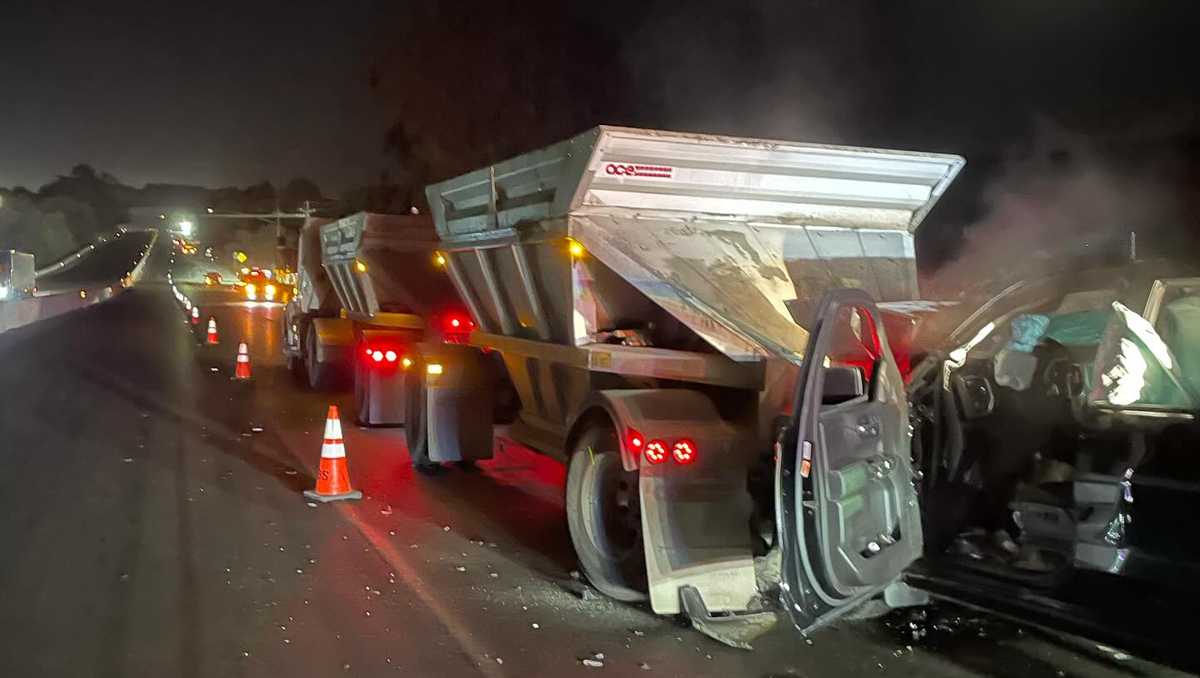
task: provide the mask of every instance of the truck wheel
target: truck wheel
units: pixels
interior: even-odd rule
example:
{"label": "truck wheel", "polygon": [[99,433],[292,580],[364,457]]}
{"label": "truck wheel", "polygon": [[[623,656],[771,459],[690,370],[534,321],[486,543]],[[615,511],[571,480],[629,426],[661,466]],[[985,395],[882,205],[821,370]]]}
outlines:
{"label": "truck wheel", "polygon": [[356,360],[356,365],[354,371],[354,395],[356,418],[357,423],[363,426],[370,426],[369,416],[369,389],[367,383],[368,377],[364,374],[365,370],[360,366],[360,362]]}
{"label": "truck wheel", "polygon": [[592,584],[604,594],[621,601],[640,601],[646,598],[646,574],[642,535],[637,472],[627,472],[622,467],[617,436],[610,426],[597,426],[587,430],[579,439],[569,460],[566,487],[566,504],[569,532],[582,569]]}
{"label": "truck wheel", "polygon": [[307,385],[308,379],[304,361],[302,356],[287,355],[287,368],[298,385]]}
{"label": "truck wheel", "polygon": [[317,334],[315,324],[310,324],[307,331],[306,341],[304,345],[305,369],[308,379],[308,384],[311,389],[317,391],[325,391],[332,388],[336,380],[336,365],[321,363],[317,361]]}
{"label": "truck wheel", "polygon": [[426,392],[423,381],[419,373],[409,373],[404,376],[406,414],[405,419],[405,434],[406,444],[413,468],[421,472],[430,472],[439,465],[430,460],[428,452],[428,438]]}

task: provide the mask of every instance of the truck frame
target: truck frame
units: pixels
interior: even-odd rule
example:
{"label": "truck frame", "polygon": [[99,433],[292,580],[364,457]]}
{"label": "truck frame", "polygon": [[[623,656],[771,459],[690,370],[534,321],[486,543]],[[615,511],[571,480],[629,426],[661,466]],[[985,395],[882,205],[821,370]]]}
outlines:
{"label": "truck frame", "polygon": [[[570,534],[583,571],[596,589],[619,600],[647,600],[657,614],[686,613],[701,631],[739,646],[774,622],[776,594],[793,580],[779,573],[796,565],[785,534],[799,518],[782,509],[776,438],[782,423],[799,416],[806,353],[819,323],[811,314],[852,307],[856,333],[869,326],[886,349],[884,319],[872,302],[918,299],[913,233],[965,162],[959,157],[601,126],[559,143],[427,188],[447,273],[477,327],[464,346],[421,342],[416,351],[420,378],[411,381],[407,437],[414,463],[486,459],[493,454],[493,424],[476,413],[498,409],[496,399],[512,392],[520,405],[507,437],[567,464],[566,509]],[[907,511],[898,544],[848,566],[860,576],[823,599],[809,618],[792,617],[808,628],[887,588],[920,552],[920,526]],[[861,492],[858,501],[906,505],[913,493],[906,460],[895,459],[898,471]],[[862,287],[864,294],[817,305],[826,292]],[[878,353],[876,374],[897,377],[895,361]],[[851,374],[817,369],[829,391]],[[888,449],[898,448],[905,433],[887,419]],[[844,516],[842,532],[856,531],[854,520]]]}

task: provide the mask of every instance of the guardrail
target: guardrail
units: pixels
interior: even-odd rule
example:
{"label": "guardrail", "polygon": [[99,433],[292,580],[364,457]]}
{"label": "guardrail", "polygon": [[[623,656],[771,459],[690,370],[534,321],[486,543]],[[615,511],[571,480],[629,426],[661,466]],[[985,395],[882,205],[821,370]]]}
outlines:
{"label": "guardrail", "polygon": [[151,231],[151,237],[137,264],[115,283],[103,286],[86,287],[71,291],[0,302],[0,333],[105,301],[114,297],[140,280],[150,253],[158,238],[158,231]]}
{"label": "guardrail", "polygon": [[60,272],[72,267],[80,262],[86,255],[95,250],[98,245],[107,243],[114,238],[122,237],[128,233],[155,231],[157,229],[127,229],[123,231],[118,231],[118,234],[111,235],[103,234],[96,236],[95,241],[83,246],[78,250],[62,257],[53,263],[35,270],[35,277]]}

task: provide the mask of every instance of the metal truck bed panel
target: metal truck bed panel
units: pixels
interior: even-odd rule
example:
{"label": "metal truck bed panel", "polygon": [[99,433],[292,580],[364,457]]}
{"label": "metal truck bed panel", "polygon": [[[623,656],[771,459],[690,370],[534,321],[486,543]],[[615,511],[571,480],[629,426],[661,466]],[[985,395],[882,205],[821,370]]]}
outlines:
{"label": "metal truck bed panel", "polygon": [[966,161],[958,156],[823,145],[601,126],[568,140],[428,187],[427,194],[440,237],[447,242],[491,237],[518,224],[590,210],[666,211],[782,221],[786,223],[915,230]]}
{"label": "metal truck bed panel", "polygon": [[[741,362],[775,356],[798,362],[808,335],[795,321],[829,287],[860,287],[883,301],[918,297],[912,234],[965,162],[958,156],[828,146],[620,128],[600,127],[558,144],[428,187],[427,193],[439,234],[449,252],[456,286],[488,332],[576,345],[612,340],[613,331],[674,336],[662,314],[645,306],[646,298],[719,352]],[[574,261],[568,253],[568,236],[583,244],[587,254]],[[652,345],[680,348],[669,341]]]}
{"label": "metal truck bed panel", "polygon": [[453,290],[434,260],[436,234],[427,216],[360,213],[321,226],[322,262],[338,299],[347,311],[361,317],[370,317],[382,312],[418,313],[424,314],[445,309],[454,303]]}
{"label": "metal truck bed panel", "polygon": [[337,311],[337,300],[321,260],[321,228],[333,220],[316,217],[308,217],[301,229],[298,241],[297,252],[298,304],[301,311],[305,313],[332,313]]}

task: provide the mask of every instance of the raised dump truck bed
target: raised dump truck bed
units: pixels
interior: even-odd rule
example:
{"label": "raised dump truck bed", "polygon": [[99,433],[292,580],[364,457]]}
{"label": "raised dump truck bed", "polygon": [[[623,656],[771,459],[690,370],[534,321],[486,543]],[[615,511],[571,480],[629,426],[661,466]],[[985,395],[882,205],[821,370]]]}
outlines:
{"label": "raised dump truck bed", "polygon": [[455,296],[434,261],[437,236],[428,216],[359,213],[321,226],[322,261],[336,295],[349,317],[364,323],[388,324],[395,321],[385,314],[407,314],[423,317],[444,309]]}
{"label": "raised dump truck bed", "polygon": [[[790,301],[808,302],[832,287],[860,287],[882,301],[917,298],[913,234],[964,163],[958,156],[863,149],[605,127],[601,127],[564,142],[430,187],[427,194],[457,287],[483,331],[576,346],[592,343],[598,334],[621,324],[648,324],[656,314],[645,302],[652,302],[720,352],[739,362],[772,355],[794,360],[804,349],[805,331],[796,325]],[[581,244],[588,256],[570,258],[568,236]]]}
{"label": "raised dump truck bed", "polygon": [[285,348],[292,366],[305,372],[313,388],[327,388],[352,374],[358,421],[365,424],[402,424],[404,420],[404,378],[407,347],[424,338],[430,319],[459,307],[455,293],[434,258],[436,235],[429,216],[359,213],[334,221],[311,223],[302,231],[300,249],[300,292],[297,303],[289,308]]}
{"label": "raised dump truck bed", "polygon": [[[564,460],[567,466],[566,516],[582,569],[599,590],[624,601],[648,597],[655,612],[686,612],[707,632],[737,645],[733,627],[761,629],[768,609],[753,560],[774,558],[799,523],[787,512],[778,526],[770,486],[751,481],[767,475],[780,416],[800,409],[796,383],[813,362],[828,368],[829,358],[807,360],[811,332],[829,338],[811,318],[823,293],[855,287],[868,293],[821,306],[822,316],[840,310],[854,344],[872,356],[861,368],[831,368],[829,383],[844,397],[858,398],[863,373],[888,389],[889,409],[872,413],[864,431],[883,431],[889,476],[862,487],[843,477],[844,500],[859,506],[904,505],[913,488],[904,473],[908,462],[892,456],[893,447],[900,444],[903,399],[893,391],[902,383],[872,298],[888,302],[918,298],[913,235],[965,162],[958,156],[828,146],[600,126],[569,140],[442,182],[426,189],[450,278],[479,328],[470,337],[471,347],[422,345],[425,380],[409,423],[409,448],[419,462],[481,458],[491,455],[492,425],[478,416],[509,383],[520,399],[520,416],[505,434],[529,447]],[[920,525],[906,512],[889,547],[864,567],[862,577],[812,618],[879,590],[920,552]],[[844,526],[845,539],[876,539],[889,529],[864,519]],[[778,527],[776,555],[761,552],[762,532]],[[714,611],[735,616],[717,623]]]}

